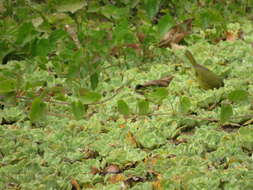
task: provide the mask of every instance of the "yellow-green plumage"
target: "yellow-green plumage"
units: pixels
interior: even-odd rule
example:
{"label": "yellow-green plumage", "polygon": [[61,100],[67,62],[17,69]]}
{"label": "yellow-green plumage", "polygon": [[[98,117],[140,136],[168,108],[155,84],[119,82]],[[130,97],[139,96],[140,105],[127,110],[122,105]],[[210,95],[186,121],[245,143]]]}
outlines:
{"label": "yellow-green plumage", "polygon": [[197,79],[201,87],[205,89],[210,89],[219,88],[223,86],[224,84],[222,78],[217,75],[205,67],[201,65],[198,64],[194,58],[191,52],[187,50],[186,49],[185,55],[189,60],[191,64],[192,64],[196,74]]}

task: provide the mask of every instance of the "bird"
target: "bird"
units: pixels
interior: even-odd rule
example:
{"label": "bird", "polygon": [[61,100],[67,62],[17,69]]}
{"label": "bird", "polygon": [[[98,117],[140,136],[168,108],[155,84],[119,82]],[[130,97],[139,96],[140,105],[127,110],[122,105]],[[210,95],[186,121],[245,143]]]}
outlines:
{"label": "bird", "polygon": [[192,64],[195,71],[196,77],[199,83],[200,87],[201,87],[206,90],[211,89],[217,89],[225,85],[222,78],[207,68],[197,63],[191,52],[188,50],[185,51],[185,55],[189,60],[191,64]]}

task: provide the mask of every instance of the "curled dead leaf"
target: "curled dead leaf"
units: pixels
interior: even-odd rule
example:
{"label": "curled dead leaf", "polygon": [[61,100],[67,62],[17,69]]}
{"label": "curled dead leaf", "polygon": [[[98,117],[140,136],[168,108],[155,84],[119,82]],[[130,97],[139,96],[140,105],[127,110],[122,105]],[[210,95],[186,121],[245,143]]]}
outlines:
{"label": "curled dead leaf", "polygon": [[135,89],[137,90],[148,87],[152,86],[163,87],[167,87],[170,83],[174,77],[175,76],[168,76],[163,78],[162,78],[158,80],[152,80],[147,82],[143,84],[140,84],[136,85]]}
{"label": "curled dead leaf", "polygon": [[110,165],[105,168],[103,173],[106,175],[107,174],[117,174],[121,172],[121,171],[118,165],[114,164],[112,164]]}
{"label": "curled dead leaf", "polygon": [[77,181],[78,180],[72,179],[71,182],[71,184],[73,188],[71,189],[80,190],[81,190],[81,188]]}
{"label": "curled dead leaf", "polygon": [[226,41],[234,41],[238,39],[238,37],[237,33],[233,32],[228,32],[230,31],[226,32]]}
{"label": "curled dead leaf", "polygon": [[230,32],[232,31],[229,31],[225,32],[225,36],[227,41],[234,41],[240,39],[244,40],[242,39],[244,39],[244,34],[242,30],[240,29],[241,30]]}
{"label": "curled dead leaf", "polygon": [[171,49],[171,45],[172,43],[177,44],[182,41],[185,37],[191,33],[192,27],[192,23],[193,19],[191,18],[190,18],[172,27],[163,37],[160,41],[158,45],[158,47],[162,48],[165,47],[170,47]]}
{"label": "curled dead leaf", "polygon": [[145,39],[145,34],[140,32],[138,33],[137,34],[137,35],[139,42],[143,43]]}
{"label": "curled dead leaf", "polygon": [[94,166],[92,166],[91,169],[90,174],[94,175],[99,174],[101,173],[100,169]]}

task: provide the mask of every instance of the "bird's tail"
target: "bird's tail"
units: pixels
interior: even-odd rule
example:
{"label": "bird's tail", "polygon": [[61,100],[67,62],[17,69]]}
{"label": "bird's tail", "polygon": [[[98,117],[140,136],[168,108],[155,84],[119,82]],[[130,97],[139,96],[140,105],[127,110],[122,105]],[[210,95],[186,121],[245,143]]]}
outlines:
{"label": "bird's tail", "polygon": [[192,54],[189,50],[186,50],[185,53],[185,55],[189,60],[193,66],[197,66],[198,65],[195,59]]}

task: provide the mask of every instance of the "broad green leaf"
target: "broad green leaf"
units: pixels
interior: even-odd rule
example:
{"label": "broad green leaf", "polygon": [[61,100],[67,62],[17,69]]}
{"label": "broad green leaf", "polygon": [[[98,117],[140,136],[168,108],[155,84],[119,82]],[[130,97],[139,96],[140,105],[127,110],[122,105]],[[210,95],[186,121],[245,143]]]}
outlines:
{"label": "broad green leaf", "polygon": [[250,150],[253,150],[253,130],[252,128],[242,127],[239,130],[239,138],[243,146],[244,147],[245,147]]}
{"label": "broad green leaf", "polygon": [[28,22],[29,23],[25,23],[19,28],[18,33],[16,39],[16,44],[23,44],[29,41],[33,38],[33,36],[36,32],[32,23]]}
{"label": "broad green leaf", "polygon": [[7,78],[0,76],[0,93],[9,93],[15,91],[15,90],[17,86],[17,82],[16,80]]}
{"label": "broad green leaf", "polygon": [[210,8],[205,8],[207,9],[201,9],[201,10],[197,15],[196,22],[194,23],[196,23],[200,26],[204,28],[206,28],[212,25],[222,24],[224,21],[223,17],[222,16],[218,10]]}
{"label": "broad green leaf", "polygon": [[237,103],[240,102],[249,100],[248,99],[248,92],[244,90],[235,90],[231,92],[231,94],[230,92],[228,96],[229,100]]}
{"label": "broad green leaf", "polygon": [[179,111],[183,113],[187,113],[189,110],[191,106],[191,102],[189,98],[187,97],[180,97]]}
{"label": "broad green leaf", "polygon": [[168,92],[166,88],[157,88],[156,90],[147,95],[148,99],[149,99],[154,102],[159,104],[162,103],[163,100],[168,96]]}
{"label": "broad green leaf", "polygon": [[32,103],[31,109],[30,112],[30,118],[32,122],[33,120],[33,122],[38,120],[44,117],[46,112],[46,104],[40,99],[42,98],[36,98]]}
{"label": "broad green leaf", "polygon": [[91,87],[93,90],[96,89],[97,86],[99,81],[99,77],[98,73],[95,73],[90,76]]}
{"label": "broad green leaf", "polygon": [[77,76],[80,72],[80,66],[78,64],[72,63],[73,64],[69,65],[68,70],[67,78],[70,79],[76,78]]}
{"label": "broad green leaf", "polygon": [[67,36],[67,35],[66,31],[62,30],[63,29],[59,29],[54,31],[50,34],[49,39],[51,43],[54,42],[54,43],[66,36]]}
{"label": "broad green leaf", "polygon": [[74,101],[76,102],[72,102],[71,105],[72,110],[73,114],[77,120],[83,119],[83,117],[87,109],[87,105],[83,105],[80,101]]}
{"label": "broad green leaf", "polygon": [[102,7],[101,10],[101,14],[107,18],[110,19],[116,14],[114,13],[117,13],[118,8],[114,6],[110,5],[106,5]]}
{"label": "broad green leaf", "polygon": [[124,39],[129,36],[131,32],[129,29],[129,21],[126,19],[122,19],[116,26],[113,32],[113,40],[119,42],[117,43],[121,43],[125,41],[129,42],[131,40],[129,39]]}
{"label": "broad green leaf", "polygon": [[130,109],[126,102],[123,100],[118,100],[117,105],[119,113],[124,114],[122,115],[126,115],[125,116],[130,114]]}
{"label": "broad green leaf", "polygon": [[231,105],[229,104],[222,104],[220,114],[220,121],[221,123],[225,123],[225,122],[229,121],[229,120],[233,115],[233,110]]}
{"label": "broad green leaf", "polygon": [[162,36],[175,24],[173,17],[170,17],[172,16],[168,14],[168,15],[163,16],[159,21],[157,27],[158,27],[158,31],[161,37]]}
{"label": "broad green leaf", "polygon": [[83,8],[86,3],[87,2],[83,1],[80,0],[75,2],[71,1],[67,2],[65,1],[64,3],[60,3],[58,7],[57,5],[57,11],[62,12],[69,12],[74,13],[79,10]]}
{"label": "broad green leaf", "polygon": [[153,126],[151,126],[147,125],[147,126],[140,128],[136,134],[135,135],[137,141],[145,148],[152,149],[166,143],[166,135],[162,133],[164,132]]}
{"label": "broad green leaf", "polygon": [[79,97],[80,101],[84,104],[89,104],[94,103],[100,100],[101,99],[101,95],[100,94],[89,90],[84,88],[80,88],[79,91]]}
{"label": "broad green leaf", "polygon": [[36,42],[34,45],[34,47],[32,51],[34,56],[45,56],[51,51],[52,45],[50,41],[48,40],[50,39],[41,39],[37,41]]}
{"label": "broad green leaf", "polygon": [[36,28],[38,28],[43,22],[43,18],[41,17],[36,17],[38,18],[33,18],[32,21],[33,26]]}
{"label": "broad green leaf", "polygon": [[[115,148],[110,152],[106,158],[106,162],[109,163],[117,163],[122,164],[124,165],[128,163],[132,163],[143,160],[146,156],[147,153],[144,151],[137,149],[131,149],[127,147],[123,147],[125,148]],[[103,144],[99,145],[102,146],[103,146]]]}
{"label": "broad green leaf", "polygon": [[251,128],[242,127],[239,129],[239,133],[243,138],[243,139],[247,140],[251,139],[251,141],[253,141],[253,137],[252,139],[253,135],[253,129]]}
{"label": "broad green leaf", "polygon": [[138,102],[138,106],[139,114],[141,115],[145,115],[149,113],[149,102],[145,100],[141,100],[139,101]]}
{"label": "broad green leaf", "polygon": [[150,20],[153,18],[159,9],[160,4],[160,0],[144,0],[144,7],[148,16]]}

